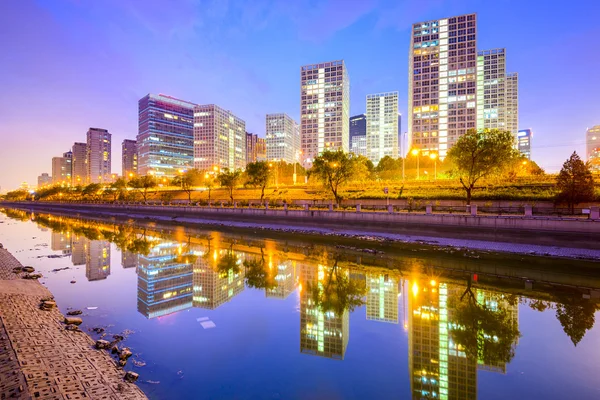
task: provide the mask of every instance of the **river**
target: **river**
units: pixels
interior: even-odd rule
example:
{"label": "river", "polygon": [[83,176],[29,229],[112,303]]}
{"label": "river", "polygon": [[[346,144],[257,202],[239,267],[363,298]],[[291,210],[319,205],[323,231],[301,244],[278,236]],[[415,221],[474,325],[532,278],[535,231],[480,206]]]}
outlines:
{"label": "river", "polygon": [[[588,262],[562,261],[474,253],[464,250],[453,252],[433,252],[417,245],[399,250],[365,239],[356,244],[301,238],[265,238],[263,233],[191,229],[175,224],[73,218],[5,209],[0,215],[0,242],[24,265],[30,265],[43,274],[42,283],[50,289],[63,313],[74,309],[83,311],[84,328],[94,339],[119,334],[134,354],[125,368],[140,373],[139,386],[152,399],[522,399],[600,399],[600,329],[594,324],[600,302],[596,297],[600,286],[600,264]],[[553,272],[534,284],[522,277],[538,276],[546,263]]]}

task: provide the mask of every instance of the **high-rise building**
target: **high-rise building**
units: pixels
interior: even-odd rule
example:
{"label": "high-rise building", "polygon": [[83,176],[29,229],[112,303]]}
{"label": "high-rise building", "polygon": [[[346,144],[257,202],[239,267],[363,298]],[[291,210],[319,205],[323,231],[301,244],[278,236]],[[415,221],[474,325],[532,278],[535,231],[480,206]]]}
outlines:
{"label": "high-rise building", "polygon": [[179,169],[184,169],[192,167],[194,150],[193,141],[193,109],[195,104],[169,96],[161,94],[149,94],[138,101],[139,117],[139,125],[137,139],[138,166],[137,173],[141,175],[153,174],[161,177],[172,178],[177,176]]}
{"label": "high-rise building", "polygon": [[401,113],[398,113],[398,153],[396,157],[403,157],[403,147],[406,147],[403,143],[402,122],[402,118]]}
{"label": "high-rise building", "polygon": [[110,242],[105,240],[90,240],[85,248],[86,252],[86,276],[89,281],[92,281],[106,279],[110,274]]}
{"label": "high-rise building", "polygon": [[268,161],[283,161],[292,164],[298,162],[300,155],[300,136],[298,124],[290,117],[284,113],[279,113],[275,114],[266,114],[266,148]]}
{"label": "high-rise building", "polygon": [[261,138],[257,135],[252,133],[246,132],[246,163],[250,163],[260,161],[266,161],[266,142],[265,138]]}
{"label": "high-rise building", "polygon": [[[216,309],[221,305],[229,301],[244,290],[244,280],[245,274],[244,269],[235,268],[237,260],[243,255],[233,252],[235,251],[228,249],[215,249],[211,251],[210,247],[206,253],[210,258],[198,257],[193,266],[193,306],[206,309]],[[220,265],[231,265],[228,269],[220,268]]]}
{"label": "high-rise building", "polygon": [[137,253],[125,250],[121,250],[121,264],[123,268],[133,268],[138,266],[139,262],[139,254]]}
{"label": "high-rise building", "polygon": [[126,179],[133,176],[137,174],[137,166],[138,162],[137,157],[137,148],[135,140],[125,139],[122,143],[122,177]]}
{"label": "high-rise building", "polygon": [[477,129],[496,129],[509,131],[516,137],[518,129],[518,77],[517,73],[507,74],[506,69],[506,52],[504,48],[478,51],[477,109]]}
{"label": "high-rise building", "polygon": [[596,171],[600,171],[600,124],[586,130],[586,159],[590,164],[592,169]]}
{"label": "high-rise building", "polygon": [[266,297],[272,298],[285,299],[295,290],[296,286],[295,272],[296,268],[296,262],[291,260],[276,262],[274,266],[276,269],[274,279],[276,283],[276,286],[271,288],[265,288],[265,293]]}
{"label": "high-rise building", "polygon": [[246,137],[245,122],[231,112],[213,104],[199,105],[194,108],[194,168],[201,170],[212,170],[215,166],[222,169],[226,168],[232,170],[245,168],[246,162]]}
{"label": "high-rise building", "polygon": [[366,104],[367,131],[366,135],[367,149],[367,156],[376,166],[383,157],[388,156],[396,158],[398,154],[398,92],[383,93],[367,95]]}
{"label": "high-rise building", "polygon": [[39,177],[38,175],[37,183],[37,187],[38,189],[48,185],[52,184],[52,177],[47,173],[42,173]]}
{"label": "high-rise building", "polygon": [[367,156],[367,143],[366,139],[367,123],[367,119],[366,114],[360,114],[350,118],[349,123],[349,133],[350,137],[349,140],[350,151],[356,155]]}
{"label": "high-rise building", "polygon": [[422,150],[439,152],[440,158],[444,158],[456,140],[470,129],[476,128],[477,108],[477,73],[476,14],[470,14],[413,24],[410,46],[409,69],[409,120],[408,133],[411,146]]}
{"label": "high-rise building", "polygon": [[87,250],[91,241],[84,236],[73,235],[71,239],[71,251],[72,249],[71,257],[71,261],[74,266],[85,265],[86,263]]}
{"label": "high-rise building", "polygon": [[392,274],[379,274],[367,273],[366,278],[367,295],[366,298],[366,316],[367,320],[371,320],[394,323],[398,323],[398,305],[399,283],[399,276]]}
{"label": "high-rise building", "polygon": [[327,150],[338,150],[349,151],[349,131],[350,85],[347,71],[343,59],[330,62],[301,66],[301,92],[300,96],[301,106],[301,138],[302,164],[306,167],[310,167],[315,157]]}
{"label": "high-rise building", "polygon": [[533,134],[531,129],[526,129],[522,130],[519,130],[517,136],[517,148],[520,154],[528,159],[531,159],[531,142]]}
{"label": "high-rise building", "polygon": [[90,128],[87,133],[87,171],[88,181],[91,183],[95,183],[110,182],[112,178],[111,175],[111,140],[112,136],[106,129]]}
{"label": "high-rise building", "polygon": [[65,152],[62,157],[52,157],[52,183],[56,184],[71,185],[72,161],[72,152]]}
{"label": "high-rise building", "polygon": [[80,185],[84,185],[88,183],[87,166],[87,143],[75,142],[72,147],[72,186]]}

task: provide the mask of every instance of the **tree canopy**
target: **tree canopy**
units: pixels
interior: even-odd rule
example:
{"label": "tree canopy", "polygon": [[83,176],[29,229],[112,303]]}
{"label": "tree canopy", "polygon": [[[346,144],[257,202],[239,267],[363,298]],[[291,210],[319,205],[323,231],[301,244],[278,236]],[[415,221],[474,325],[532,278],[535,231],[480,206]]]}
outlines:
{"label": "tree canopy", "polygon": [[179,186],[182,190],[186,192],[188,196],[188,201],[191,202],[191,194],[196,186],[202,185],[204,174],[198,170],[193,168],[187,170],[181,175],[176,176],[173,180],[172,184],[175,186]]}
{"label": "tree canopy", "polygon": [[311,176],[315,176],[333,195],[335,200],[338,205],[342,199],[340,192],[341,187],[345,184],[352,178],[356,179],[358,177],[367,175],[369,172],[364,157],[346,153],[341,150],[336,151],[327,151],[315,158],[312,168],[309,172]]}
{"label": "tree canopy", "polygon": [[596,308],[595,304],[588,300],[581,298],[577,298],[574,296],[561,296],[556,303],[556,316],[564,331],[569,337],[575,346],[582,340],[588,330],[592,328],[595,322],[595,316]]}
{"label": "tree canopy", "polygon": [[261,195],[260,200],[263,201],[264,196],[264,192],[269,180],[270,173],[270,169],[268,163],[264,161],[259,161],[247,164],[246,168],[247,182],[250,185],[261,188]]}
{"label": "tree canopy", "polygon": [[234,202],[233,193],[234,189],[239,183],[242,174],[241,170],[230,170],[226,168],[218,174],[217,178],[221,186],[227,189],[232,203]]}
{"label": "tree canopy", "polygon": [[477,182],[484,178],[501,172],[518,156],[518,152],[514,148],[514,137],[511,132],[492,129],[476,130],[472,129],[458,139],[454,145],[448,152],[448,157],[455,167],[454,173],[458,176],[460,182],[466,193],[467,204],[470,204],[473,190]]}
{"label": "tree canopy", "polygon": [[149,189],[155,188],[158,184],[156,180],[153,176],[146,175],[142,176],[135,177],[129,181],[128,185],[133,188],[139,190],[142,195],[145,203],[147,201],[147,197]]}
{"label": "tree canopy", "polygon": [[595,196],[594,189],[594,182],[592,174],[588,165],[584,163],[576,152],[574,152],[564,164],[557,178],[557,186],[560,192],[556,200],[566,202],[573,213],[575,203],[593,201]]}

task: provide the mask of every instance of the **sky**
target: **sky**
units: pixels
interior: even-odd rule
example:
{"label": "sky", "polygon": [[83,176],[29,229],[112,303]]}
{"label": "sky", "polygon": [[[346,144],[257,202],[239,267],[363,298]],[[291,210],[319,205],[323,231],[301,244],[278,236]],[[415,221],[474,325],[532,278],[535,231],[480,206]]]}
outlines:
{"label": "sky", "polygon": [[300,66],[344,58],[350,78],[351,115],[365,112],[367,94],[398,90],[403,131],[407,130],[408,60],[411,23],[474,12],[478,14],[478,49],[507,48],[507,72],[519,73],[519,127],[534,130],[532,158],[549,171],[556,171],[573,151],[584,154],[586,128],[600,123],[600,23],[600,5],[594,0],[563,1],[521,0],[197,0],[39,0],[0,1],[0,191],[12,190],[25,181],[34,185],[42,171],[51,174],[51,158],[69,150],[75,141],[84,141],[89,126],[108,129],[112,134],[112,173],[121,173],[121,141],[137,135],[138,100],[149,93],[162,93],[199,104],[213,103],[230,110],[246,122],[247,131],[264,136],[266,113],[285,112],[299,121]]}

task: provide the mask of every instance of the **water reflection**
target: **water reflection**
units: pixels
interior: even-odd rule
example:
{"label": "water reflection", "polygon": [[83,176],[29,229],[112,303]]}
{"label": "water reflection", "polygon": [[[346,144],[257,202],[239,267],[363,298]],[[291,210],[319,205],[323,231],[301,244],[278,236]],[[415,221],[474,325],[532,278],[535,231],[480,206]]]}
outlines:
{"label": "water reflection", "polygon": [[538,311],[554,310],[557,319],[575,346],[593,326],[598,302],[589,298],[589,291],[565,285],[558,287],[547,286],[523,296],[523,283],[518,281],[511,285],[504,281],[501,290],[494,286],[494,277],[486,285],[469,273],[445,273],[421,266],[387,268],[391,262],[375,258],[368,259],[322,247],[288,243],[283,246],[272,241],[227,236],[217,232],[201,235],[187,234],[181,230],[169,231],[150,225],[138,229],[131,224],[107,224],[75,219],[12,212],[8,215],[21,219],[33,219],[39,226],[52,228],[51,249],[70,255],[74,265],[86,264],[86,275],[89,281],[104,279],[110,275],[111,242],[120,249],[122,268],[137,268],[137,310],[147,318],[156,318],[194,307],[214,310],[235,299],[246,288],[264,291],[265,297],[277,301],[296,293],[298,297],[300,325],[300,353],[343,361],[350,343],[350,314],[364,305],[366,319],[374,323],[395,324],[408,333],[410,390],[414,399],[477,399],[478,370],[506,374],[519,344],[519,305]]}

